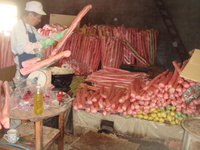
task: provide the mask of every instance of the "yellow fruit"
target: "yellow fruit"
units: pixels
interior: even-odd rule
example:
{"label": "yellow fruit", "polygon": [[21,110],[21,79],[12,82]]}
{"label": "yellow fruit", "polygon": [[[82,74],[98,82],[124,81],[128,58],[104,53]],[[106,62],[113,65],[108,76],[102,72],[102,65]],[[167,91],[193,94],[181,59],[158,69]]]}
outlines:
{"label": "yellow fruit", "polygon": [[142,117],[145,119],[148,119],[148,116],[146,115]]}
{"label": "yellow fruit", "polygon": [[162,111],[161,114],[162,117],[165,118],[166,118],[167,115],[165,111]]}
{"label": "yellow fruit", "polygon": [[158,116],[154,113],[153,113],[150,115],[154,118],[156,118]]}
{"label": "yellow fruit", "polygon": [[165,120],[162,118],[160,118],[159,121],[160,123],[164,123]]}
{"label": "yellow fruit", "polygon": [[176,108],[177,107],[173,106],[171,108],[172,111],[176,110]]}
{"label": "yellow fruit", "polygon": [[177,119],[175,119],[175,122],[178,126],[180,123],[181,122]]}
{"label": "yellow fruit", "polygon": [[137,117],[142,119],[143,117],[143,115],[137,115]]}
{"label": "yellow fruit", "polygon": [[151,108],[150,111],[151,112],[155,111],[156,109],[155,108]]}
{"label": "yellow fruit", "polygon": [[158,110],[154,110],[153,113],[158,113]]}
{"label": "yellow fruit", "polygon": [[157,115],[159,118],[162,117],[160,112],[158,112]]}
{"label": "yellow fruit", "polygon": [[172,116],[175,116],[175,112],[173,111],[172,110],[169,114]]}
{"label": "yellow fruit", "polygon": [[170,123],[172,120],[172,119],[171,115],[167,115],[167,119]]}
{"label": "yellow fruit", "polygon": [[136,114],[140,115],[144,112],[140,111]]}
{"label": "yellow fruit", "polygon": [[152,120],[157,121],[160,119],[157,117]]}
{"label": "yellow fruit", "polygon": [[144,112],[141,114],[146,115],[148,114]]}
{"label": "yellow fruit", "polygon": [[169,122],[173,125],[177,124],[174,122],[176,121],[174,121]]}
{"label": "yellow fruit", "polygon": [[153,120],[153,117],[149,116],[148,119],[149,120]]}
{"label": "yellow fruit", "polygon": [[171,118],[173,122],[176,118],[172,116]]}

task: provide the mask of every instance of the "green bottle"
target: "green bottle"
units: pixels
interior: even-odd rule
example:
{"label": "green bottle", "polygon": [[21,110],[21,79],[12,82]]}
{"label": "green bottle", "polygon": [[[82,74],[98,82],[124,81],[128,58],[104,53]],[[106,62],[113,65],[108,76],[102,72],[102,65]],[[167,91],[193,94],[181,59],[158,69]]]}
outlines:
{"label": "green bottle", "polygon": [[39,115],[43,113],[43,108],[44,110],[43,105],[43,94],[41,90],[41,88],[38,84],[38,86],[36,86],[37,90],[35,94],[34,95],[34,105],[33,103],[34,114]]}

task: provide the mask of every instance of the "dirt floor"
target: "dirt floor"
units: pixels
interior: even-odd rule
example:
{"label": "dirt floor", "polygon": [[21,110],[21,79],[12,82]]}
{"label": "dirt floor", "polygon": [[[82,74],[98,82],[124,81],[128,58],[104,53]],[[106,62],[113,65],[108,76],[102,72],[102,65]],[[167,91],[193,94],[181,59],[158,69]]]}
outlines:
{"label": "dirt floor", "polygon": [[[74,130],[73,134],[69,133],[65,133],[65,150],[180,150],[181,148],[181,143],[177,142],[167,143],[162,142],[164,141],[158,141],[137,139],[129,137],[126,137],[122,135],[117,135],[114,133],[101,132],[88,129],[81,127],[75,127]],[[55,143],[51,149],[52,150],[58,150],[56,145]],[[1,136],[4,133],[0,132]]]}
{"label": "dirt floor", "polygon": [[[68,141],[66,141],[66,149],[69,150],[83,150],[81,149],[88,150],[123,150],[121,149],[128,150],[137,150],[140,145],[141,144],[134,143],[129,141],[125,139],[117,138],[116,136],[112,135],[108,135],[104,133],[98,133],[90,131],[83,136],[79,138],[74,138],[76,139],[71,142],[73,143],[68,143]],[[70,135],[69,138],[71,138]],[[67,137],[66,139],[68,139]]]}
{"label": "dirt floor", "polygon": [[66,134],[65,137],[65,150],[180,150],[181,144],[176,142],[173,146],[172,143],[169,148],[166,143],[162,143],[162,141],[152,141],[148,140],[136,139],[130,137],[126,137],[122,135],[117,135],[113,133],[109,133],[109,134],[102,132],[104,133],[98,133],[98,131],[93,131],[79,127],[76,127],[74,131],[75,131],[74,134]]}

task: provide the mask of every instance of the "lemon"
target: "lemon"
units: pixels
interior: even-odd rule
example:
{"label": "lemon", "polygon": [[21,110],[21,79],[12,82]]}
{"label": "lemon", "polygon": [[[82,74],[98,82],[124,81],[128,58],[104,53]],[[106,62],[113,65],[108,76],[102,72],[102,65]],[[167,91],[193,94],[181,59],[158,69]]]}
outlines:
{"label": "lemon", "polygon": [[160,107],[160,110],[165,110],[165,107]]}
{"label": "lemon", "polygon": [[174,121],[169,122],[173,125],[177,124],[174,122],[176,121]]}
{"label": "lemon", "polygon": [[172,116],[175,116],[175,112],[173,111],[172,110],[169,114]]}
{"label": "lemon", "polygon": [[142,119],[143,117],[143,115],[137,115],[137,117]]}
{"label": "lemon", "polygon": [[149,120],[153,120],[153,117],[149,116],[148,119]]}
{"label": "lemon", "polygon": [[159,111],[157,114],[157,117],[161,118],[159,117],[161,117],[161,113]]}
{"label": "lemon", "polygon": [[162,118],[160,118],[159,121],[160,123],[164,123],[166,121]]}
{"label": "lemon", "polygon": [[175,106],[171,106],[171,110],[173,111],[177,109],[176,108]]}
{"label": "lemon", "polygon": [[157,109],[152,112],[156,113],[158,112],[158,111]]}
{"label": "lemon", "polygon": [[141,114],[146,115],[148,114],[144,112]]}
{"label": "lemon", "polygon": [[167,115],[167,120],[171,122],[172,120],[172,119],[171,115]]}
{"label": "lemon", "polygon": [[157,117],[152,120],[157,121],[160,119]]}
{"label": "lemon", "polygon": [[150,115],[154,118],[156,118],[158,116],[154,113],[153,113]]}
{"label": "lemon", "polygon": [[146,115],[142,117],[145,119],[148,119],[148,116]]}
{"label": "lemon", "polygon": [[166,118],[167,115],[165,111],[162,111],[161,114],[162,117]]}
{"label": "lemon", "polygon": [[136,114],[140,115],[144,112],[140,111]]}
{"label": "lemon", "polygon": [[181,122],[177,119],[175,119],[175,122],[178,126],[180,123]]}
{"label": "lemon", "polygon": [[155,108],[151,108],[150,111],[150,112],[154,112],[156,109]]}

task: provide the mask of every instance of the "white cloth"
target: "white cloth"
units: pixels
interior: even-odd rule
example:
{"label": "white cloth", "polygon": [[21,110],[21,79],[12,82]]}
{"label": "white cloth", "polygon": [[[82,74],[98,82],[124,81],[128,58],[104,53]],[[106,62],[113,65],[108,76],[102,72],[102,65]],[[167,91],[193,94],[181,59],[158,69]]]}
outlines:
{"label": "white cloth", "polygon": [[29,42],[29,38],[27,33],[26,30],[27,27],[27,31],[35,34],[37,41],[43,40],[47,37],[43,36],[42,36],[37,32],[35,27],[28,24],[26,24],[26,29],[23,22],[21,19],[20,19],[13,28],[11,32],[11,49],[13,53],[15,56],[14,61],[16,65],[16,71],[15,78],[12,80],[19,80],[20,78],[19,66],[18,57],[17,55],[19,55],[25,52],[31,54],[35,53],[33,49],[39,47],[37,46],[41,46],[37,43],[33,43]]}

